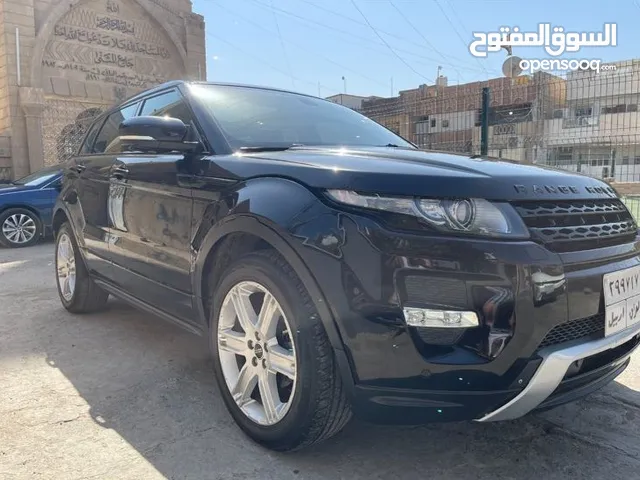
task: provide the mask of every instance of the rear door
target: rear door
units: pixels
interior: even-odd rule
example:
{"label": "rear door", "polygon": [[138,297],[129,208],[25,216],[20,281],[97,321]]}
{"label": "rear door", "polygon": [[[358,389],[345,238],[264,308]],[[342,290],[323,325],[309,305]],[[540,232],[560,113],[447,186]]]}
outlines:
{"label": "rear door", "polygon": [[90,129],[81,147],[77,157],[70,162],[66,174],[73,183],[76,196],[67,196],[66,201],[80,246],[84,251],[87,266],[93,273],[107,278],[110,264],[108,255],[109,225],[107,215],[107,204],[110,172],[114,157],[105,154],[105,145],[112,140],[114,132],[113,126],[118,120],[134,116],[137,105],[125,107],[96,122]]}
{"label": "rear door", "polygon": [[[110,256],[114,262],[115,278],[116,283],[139,299],[181,320],[192,322],[194,317],[191,295],[191,235],[192,201],[189,166],[194,162],[187,162],[183,154],[157,154],[119,153],[112,168],[109,208],[112,228],[111,233]],[[178,90],[170,90],[144,100],[139,115],[180,117],[187,125],[193,125],[191,113]],[[197,140],[197,133],[192,129],[190,134]]]}
{"label": "rear door", "polygon": [[83,225],[81,229],[85,251],[85,256],[89,269],[105,277],[110,278],[109,252],[110,230],[108,214],[108,204],[111,170],[116,157],[106,151],[109,144],[117,138],[120,122],[135,115],[140,103],[124,106],[124,107],[110,114],[97,130],[92,141],[91,136],[95,134],[91,131],[87,138],[88,144],[82,147],[82,152],[71,169],[79,178],[77,184],[78,199],[81,209]]}

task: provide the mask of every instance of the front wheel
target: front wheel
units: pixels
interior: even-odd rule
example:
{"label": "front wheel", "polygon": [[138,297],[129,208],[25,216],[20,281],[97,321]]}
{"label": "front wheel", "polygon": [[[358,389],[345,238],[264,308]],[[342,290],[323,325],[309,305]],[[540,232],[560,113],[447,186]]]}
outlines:
{"label": "front wheel", "polygon": [[306,290],[286,261],[272,250],[247,255],[235,262],[222,276],[212,298],[211,341],[216,376],[225,403],[239,427],[254,440],[271,449],[282,451],[298,449],[333,436],[341,430],[351,417],[351,410],[346,398],[332,349],[319,316]]}
{"label": "front wheel", "polygon": [[56,253],[55,258],[56,278],[59,296],[64,307],[72,313],[87,313],[103,309],[108,299],[108,293],[96,285],[85,266],[69,223],[64,223],[59,229],[56,239]]}

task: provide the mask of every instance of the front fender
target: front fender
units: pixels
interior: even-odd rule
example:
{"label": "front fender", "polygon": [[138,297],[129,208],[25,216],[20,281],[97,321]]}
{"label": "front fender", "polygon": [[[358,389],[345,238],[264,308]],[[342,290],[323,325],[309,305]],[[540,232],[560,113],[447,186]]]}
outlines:
{"label": "front fender", "polygon": [[193,246],[196,253],[194,264],[193,286],[199,315],[206,323],[208,320],[204,312],[202,287],[205,267],[208,256],[227,235],[235,233],[247,233],[263,240],[275,248],[289,263],[309,293],[319,314],[336,355],[344,380],[353,378],[344,350],[344,346],[334,317],[322,291],[311,272],[292,244],[297,240],[292,234],[305,212],[318,202],[317,197],[303,186],[293,181],[277,178],[262,178],[248,181],[231,191],[217,197],[213,194],[194,191],[196,210],[203,212],[200,224],[194,237]]}
{"label": "front fender", "polygon": [[57,219],[60,213],[64,213],[72,227],[77,242],[82,251],[85,247],[83,235],[79,233],[84,231],[85,224],[85,220],[81,205],[77,193],[73,187],[70,186],[63,189],[58,197],[53,209],[53,227],[55,235],[59,226]]}

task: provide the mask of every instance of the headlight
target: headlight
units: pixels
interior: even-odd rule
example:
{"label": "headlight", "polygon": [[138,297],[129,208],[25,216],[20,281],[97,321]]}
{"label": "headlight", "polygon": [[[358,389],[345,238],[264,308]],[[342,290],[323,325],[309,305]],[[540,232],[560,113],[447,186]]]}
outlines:
{"label": "headlight", "polygon": [[375,195],[365,195],[346,190],[328,190],[327,194],[335,201],[352,206],[413,216],[423,220],[429,225],[442,232],[468,234],[493,237],[529,238],[528,230],[521,219],[510,204],[504,203],[492,202],[482,199],[429,199],[410,197],[383,197]]}

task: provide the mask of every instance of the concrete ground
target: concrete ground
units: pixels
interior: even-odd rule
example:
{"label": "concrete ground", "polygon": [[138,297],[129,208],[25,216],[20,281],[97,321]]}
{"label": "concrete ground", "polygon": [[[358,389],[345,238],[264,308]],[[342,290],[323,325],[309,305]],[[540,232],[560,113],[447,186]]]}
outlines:
{"label": "concrete ground", "polygon": [[640,353],[616,383],[578,403],[516,421],[498,424],[463,423],[405,428],[372,426],[352,423],[342,434],[323,444],[296,454],[275,454],[253,444],[235,426],[224,407],[213,378],[205,342],[158,319],[112,300],[107,312],[88,316],[72,316],[61,307],[54,284],[52,243],[47,243],[25,250],[0,250],[0,479],[157,479],[356,479],[395,478],[471,479],[638,478],[640,469]]}

